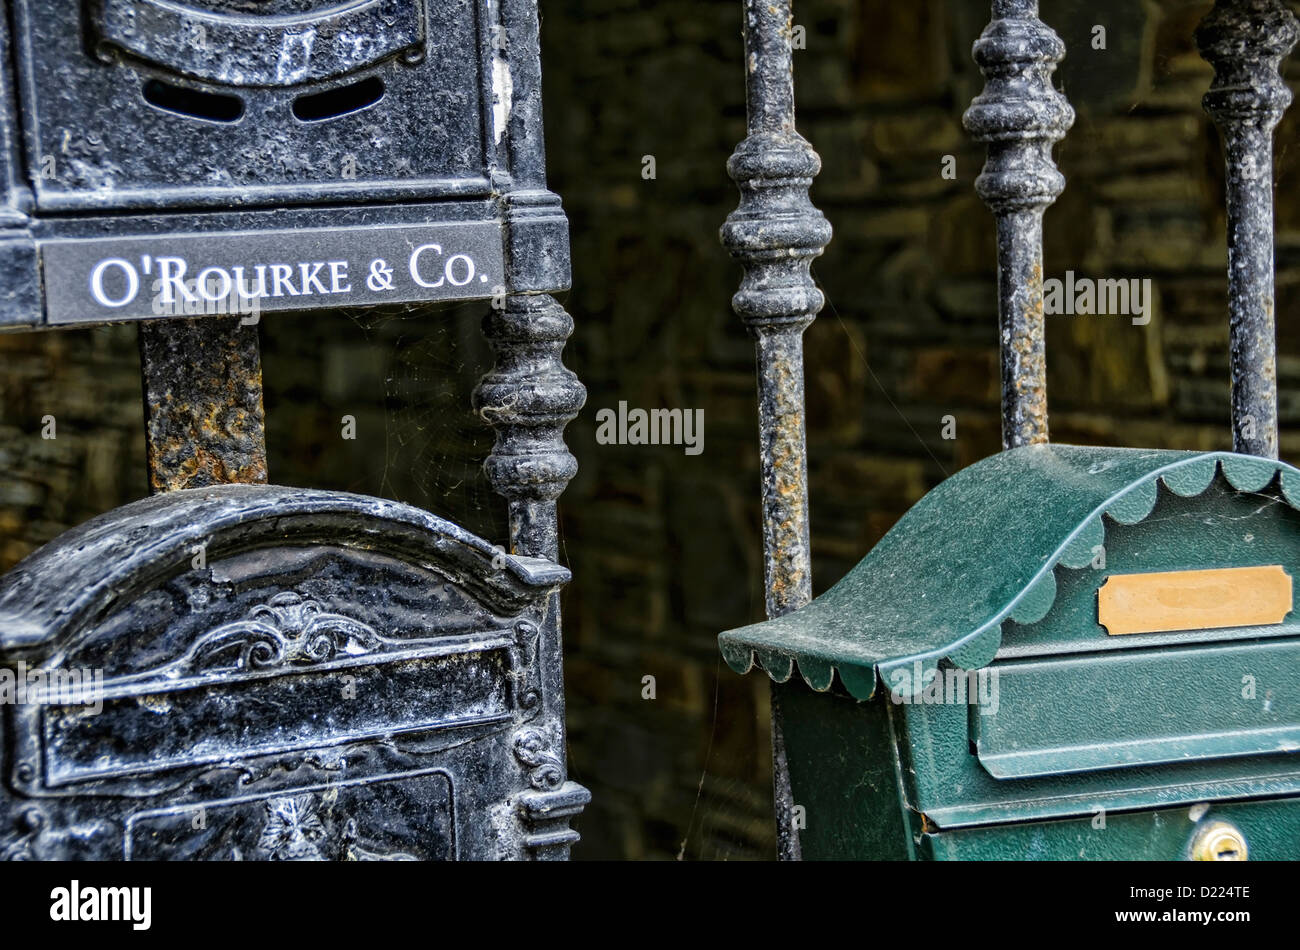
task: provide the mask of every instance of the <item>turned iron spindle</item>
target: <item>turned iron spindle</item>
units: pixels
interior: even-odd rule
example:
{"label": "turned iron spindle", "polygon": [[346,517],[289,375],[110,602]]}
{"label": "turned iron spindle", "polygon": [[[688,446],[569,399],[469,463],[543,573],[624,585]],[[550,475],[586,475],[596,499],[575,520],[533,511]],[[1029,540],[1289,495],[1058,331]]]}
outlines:
{"label": "turned iron spindle", "polygon": [[1052,74],[1065,53],[1061,39],[1038,18],[1038,0],[993,0],[991,21],[974,45],[972,54],[987,82],[964,116],[965,129],[977,140],[987,145],[987,160],[975,183],[976,192],[995,214],[997,232],[998,298],[1003,448],[1048,441],[1043,285],[1042,216],[1063,190],[1065,181],[1053,162],[1052,149],[1074,123],[1073,109],[1052,84]]}
{"label": "turned iron spindle", "polygon": [[499,69],[511,77],[510,105],[506,119],[510,134],[502,168],[493,173],[506,195],[505,212],[509,224],[505,300],[496,300],[481,326],[497,358],[494,368],[483,377],[473,396],[474,409],[496,432],[495,444],[484,466],[490,483],[509,503],[510,545],[512,554],[558,559],[557,499],[577,471],[577,463],[564,442],[564,430],[585,404],[586,390],[562,361],[563,348],[575,325],[571,317],[547,291],[570,286],[570,260],[567,223],[558,197],[547,189],[543,140],[539,24],[535,0],[502,0],[512,31],[494,52]]}
{"label": "turned iron spindle", "polygon": [[[810,265],[831,239],[831,226],[809,200],[809,188],[821,165],[818,155],[795,130],[792,64],[792,16],[790,0],[744,0],[744,31],[747,83],[747,134],[727,163],[728,172],[740,189],[740,202],[721,230],[721,239],[729,254],[744,265],[744,277],[731,303],[756,342],[762,484],[762,510],[766,612],[770,619],[802,606],[812,598],[808,507],[802,335],[823,305],[823,297],[810,276]],[[772,739],[778,858],[797,861],[800,851],[785,756],[778,691],[772,690]]]}
{"label": "turned iron spindle", "polygon": [[490,482],[508,501],[512,553],[557,560],[558,554],[557,500],[578,468],[564,441],[564,429],[585,403],[585,388],[561,360],[562,349],[574,326],[571,316],[549,295],[512,294],[506,297],[504,308],[491,310],[483,322],[484,333],[497,356],[496,366],[484,376],[474,394],[474,404],[481,418],[496,429],[496,443],[484,466]]}
{"label": "turned iron spindle", "polygon": [[1214,80],[1202,103],[1222,134],[1225,157],[1228,228],[1228,283],[1233,451],[1273,458],[1278,457],[1277,385],[1274,306],[1273,132],[1293,96],[1279,73],[1279,65],[1297,43],[1297,19],[1281,0],[1219,0],[1198,28],[1196,39],[1202,55],[1215,69]]}

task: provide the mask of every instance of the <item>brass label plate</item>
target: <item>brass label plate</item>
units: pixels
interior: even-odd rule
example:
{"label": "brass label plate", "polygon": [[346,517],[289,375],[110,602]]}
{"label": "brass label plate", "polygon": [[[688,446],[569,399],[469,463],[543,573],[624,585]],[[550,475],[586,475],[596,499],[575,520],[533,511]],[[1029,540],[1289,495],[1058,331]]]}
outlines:
{"label": "brass label plate", "polygon": [[1098,592],[1098,621],[1110,635],[1119,635],[1280,624],[1293,607],[1292,579],[1280,565],[1120,575],[1109,576]]}

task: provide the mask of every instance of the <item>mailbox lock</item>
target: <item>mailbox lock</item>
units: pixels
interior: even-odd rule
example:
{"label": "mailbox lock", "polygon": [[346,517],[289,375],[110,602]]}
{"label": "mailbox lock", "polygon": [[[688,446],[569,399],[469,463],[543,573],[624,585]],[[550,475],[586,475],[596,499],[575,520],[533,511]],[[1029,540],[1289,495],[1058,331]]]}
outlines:
{"label": "mailbox lock", "polygon": [[1248,861],[1248,849],[1246,841],[1240,829],[1230,822],[1222,820],[1214,820],[1204,824],[1196,833],[1191,843],[1190,856],[1193,861]]}

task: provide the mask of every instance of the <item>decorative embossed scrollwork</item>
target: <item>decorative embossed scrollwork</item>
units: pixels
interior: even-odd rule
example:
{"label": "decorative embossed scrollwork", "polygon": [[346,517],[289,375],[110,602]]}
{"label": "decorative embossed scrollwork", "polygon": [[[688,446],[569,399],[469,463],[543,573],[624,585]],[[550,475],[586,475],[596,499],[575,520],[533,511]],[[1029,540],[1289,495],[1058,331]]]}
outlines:
{"label": "decorative embossed scrollwork", "polygon": [[33,806],[22,810],[16,817],[15,824],[17,835],[9,840],[0,839],[0,861],[37,861],[35,850],[36,840],[45,825],[45,818],[42,812]]}
{"label": "decorative embossed scrollwork", "polygon": [[516,692],[520,709],[525,713],[525,720],[532,720],[542,709],[542,694],[540,689],[538,663],[539,659],[538,652],[540,631],[535,624],[527,620],[521,620],[515,623],[516,642],[519,650],[519,667],[516,676]]}
{"label": "decorative embossed scrollwork", "polygon": [[357,823],[355,819],[349,818],[343,831],[340,860],[347,861],[415,861],[420,860],[413,855],[403,852],[382,852],[362,847],[358,843],[359,836]]}
{"label": "decorative embossed scrollwork", "polygon": [[543,790],[557,788],[563,781],[564,777],[562,763],[559,757],[550,750],[548,741],[539,731],[530,729],[517,734],[514,743],[514,755],[529,771],[528,776],[529,784],[535,789]]}
{"label": "decorative embossed scrollwork", "polygon": [[363,655],[383,645],[399,643],[383,636],[367,624],[326,610],[318,603],[293,592],[281,592],[266,603],[254,606],[243,619],[219,626],[201,637],[178,663],[181,672],[206,672],[216,670],[247,670],[294,664],[311,664],[327,661],[340,654]]}

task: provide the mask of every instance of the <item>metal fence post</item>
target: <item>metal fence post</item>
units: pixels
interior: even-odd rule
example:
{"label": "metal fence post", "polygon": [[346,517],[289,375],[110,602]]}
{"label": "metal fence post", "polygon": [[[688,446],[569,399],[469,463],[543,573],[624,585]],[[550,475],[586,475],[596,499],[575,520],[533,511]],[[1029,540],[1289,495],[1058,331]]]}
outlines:
{"label": "metal fence post", "polygon": [[[831,239],[831,225],[809,200],[809,188],[822,163],[810,144],[795,131],[792,62],[792,14],[790,0],[744,0],[748,133],[728,162],[728,172],[740,189],[740,202],[721,230],[722,244],[745,267],[740,289],[731,303],[756,341],[759,408],[766,608],[769,619],[806,604],[811,598],[802,336],[824,303],[810,275],[810,265]],[[774,684],[771,709],[775,806],[779,859],[799,860],[800,851],[785,757],[778,692]]]}
{"label": "metal fence post", "polygon": [[975,183],[976,191],[993,212],[997,223],[998,299],[1002,389],[1002,429],[1004,449],[1048,441],[1043,288],[1042,213],[1061,193],[1066,182],[1052,161],[1052,148],[1073,124],[1074,114],[1066,99],[1052,86],[1052,73],[1064,55],[1064,43],[1038,17],[1038,0],[993,0],[991,21],[974,45],[972,53],[987,82],[964,116],[965,128],[976,140],[987,144],[987,162]]}
{"label": "metal fence post", "polygon": [[245,325],[240,315],[186,319],[166,319],[141,323],[138,332],[146,428],[146,450],[150,493],[231,483],[266,483],[268,478],[258,325]]}
{"label": "metal fence post", "polygon": [[1278,72],[1280,63],[1297,43],[1297,19],[1281,0],[1219,0],[1198,28],[1196,38],[1202,56],[1215,67],[1215,78],[1202,103],[1222,134],[1225,155],[1228,228],[1228,280],[1233,448],[1236,452],[1278,458],[1277,381],[1274,306],[1273,132],[1293,96]]}
{"label": "metal fence post", "polygon": [[474,404],[482,419],[496,430],[496,442],[484,468],[495,490],[508,499],[512,553],[555,560],[558,555],[557,499],[577,470],[576,460],[564,445],[564,427],[575,418],[585,402],[585,388],[561,360],[561,352],[574,326],[572,318],[550,295],[507,295],[504,308],[491,310],[484,320],[484,333],[498,357],[495,368],[484,376],[474,394]]}

